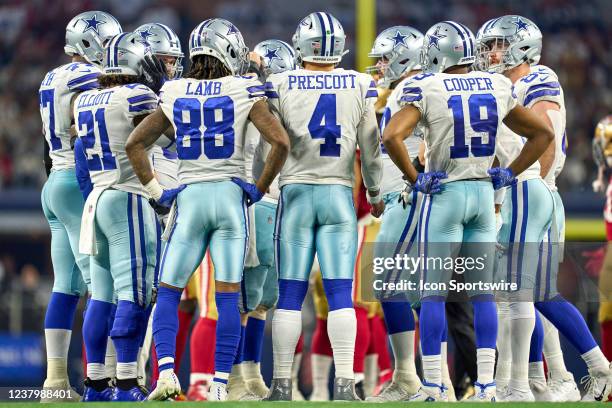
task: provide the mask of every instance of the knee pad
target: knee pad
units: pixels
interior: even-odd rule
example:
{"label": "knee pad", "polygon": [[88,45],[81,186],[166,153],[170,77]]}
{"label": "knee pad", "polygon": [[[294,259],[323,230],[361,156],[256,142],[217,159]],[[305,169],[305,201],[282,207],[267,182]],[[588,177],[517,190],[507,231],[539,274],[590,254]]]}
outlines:
{"label": "knee pad", "polygon": [[138,337],[141,335],[142,327],[145,323],[146,315],[146,309],[132,302],[122,300],[118,303],[112,328],[111,333],[110,331],[111,338],[126,337]]}
{"label": "knee pad", "polygon": [[300,311],[308,289],[308,282],[306,281],[283,279],[279,279],[279,299],[277,307],[279,309]]}
{"label": "knee pad", "polygon": [[353,308],[352,295],[352,286],[353,282],[352,279],[323,279],[323,285],[328,302],[330,311],[347,308]]}
{"label": "knee pad", "polygon": [[512,320],[519,319],[528,319],[530,318],[535,319],[535,311],[534,304],[529,302],[510,302],[509,305],[510,317]]}

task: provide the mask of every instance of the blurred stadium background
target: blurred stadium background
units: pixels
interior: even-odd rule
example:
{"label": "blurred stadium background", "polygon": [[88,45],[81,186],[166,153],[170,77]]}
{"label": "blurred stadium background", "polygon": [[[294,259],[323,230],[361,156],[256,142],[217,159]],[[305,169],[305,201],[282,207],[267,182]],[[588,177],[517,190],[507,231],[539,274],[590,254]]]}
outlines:
{"label": "blurred stadium background", "polygon": [[[40,207],[40,189],[46,179],[42,160],[43,144],[37,91],[41,80],[48,70],[69,60],[63,53],[65,25],[76,13],[87,10],[107,10],[119,19],[126,32],[146,22],[162,22],[175,29],[181,38],[185,53],[189,33],[196,24],[209,17],[224,17],[237,24],[250,48],[263,39],[278,38],[289,42],[299,19],[312,11],[325,10],[335,15],[343,24],[348,36],[347,48],[351,51],[342,62],[343,67],[362,69],[369,64],[367,53],[377,32],[391,25],[407,24],[424,31],[437,21],[450,19],[462,22],[475,32],[484,21],[503,14],[522,14],[537,23],[544,34],[543,63],[552,67],[558,74],[565,91],[568,120],[568,158],[559,182],[569,220],[568,239],[597,241],[604,239],[604,226],[602,218],[603,196],[592,193],[591,182],[596,176],[591,154],[591,140],[596,122],[612,111],[612,92],[609,75],[612,70],[612,15],[609,11],[609,0],[536,0],[527,2],[508,0],[314,0],[308,1],[262,0],[4,0],[0,4],[0,385],[41,384],[44,373],[44,350],[41,333],[45,307],[52,282],[52,269],[49,250],[50,232]],[[80,373],[80,336],[73,336],[73,372]],[[590,315],[590,322],[596,327],[595,309],[586,303],[582,309]],[[305,319],[306,326],[313,327],[311,317]],[[308,379],[306,363],[302,373]]]}

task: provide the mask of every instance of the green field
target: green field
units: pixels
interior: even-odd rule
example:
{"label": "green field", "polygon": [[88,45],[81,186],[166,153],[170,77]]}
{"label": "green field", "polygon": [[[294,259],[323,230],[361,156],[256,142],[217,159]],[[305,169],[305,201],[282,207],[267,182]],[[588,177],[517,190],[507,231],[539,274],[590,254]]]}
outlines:
{"label": "green field", "polygon": [[[399,403],[373,404],[371,403],[351,403],[363,407],[390,407],[395,408],[418,407],[433,407],[437,408],[456,407],[482,407],[483,403],[474,403],[460,402],[458,406],[457,403],[437,403],[432,406],[431,403],[407,403],[403,402]],[[280,402],[248,402],[226,402],[220,403],[224,408],[243,407],[250,404],[253,408],[273,408],[281,406],[288,406],[288,403]],[[54,408],[70,408],[85,407],[89,408],[114,406],[115,407],[119,405],[127,406],[134,403],[65,403],[59,404],[50,405]],[[312,407],[317,408],[347,407],[348,403],[318,402],[292,402],[291,405],[295,404],[301,407],[306,408]],[[575,407],[578,403],[528,403],[528,407]],[[6,406],[22,408],[40,408],[41,404],[34,402],[27,403],[0,403],[0,406]],[[203,402],[177,402],[180,408],[201,407]],[[147,402],[145,406],[152,407],[166,407],[172,402]],[[507,408],[524,408],[525,403],[503,403],[502,407]]]}

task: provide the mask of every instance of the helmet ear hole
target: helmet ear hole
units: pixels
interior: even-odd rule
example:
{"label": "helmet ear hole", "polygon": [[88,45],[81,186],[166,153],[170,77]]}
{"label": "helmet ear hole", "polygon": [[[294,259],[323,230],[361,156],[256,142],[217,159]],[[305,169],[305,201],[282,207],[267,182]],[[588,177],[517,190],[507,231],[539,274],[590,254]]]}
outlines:
{"label": "helmet ear hole", "polygon": [[433,64],[437,65],[438,64],[438,60],[436,56],[432,62]]}
{"label": "helmet ear hole", "polygon": [[85,47],[85,48],[89,48],[90,46],[90,45],[89,41],[88,41],[84,39],[83,38],[82,42]]}
{"label": "helmet ear hole", "polygon": [[232,50],[231,48],[230,53],[230,54],[232,58],[236,58],[236,54],[233,48]]}

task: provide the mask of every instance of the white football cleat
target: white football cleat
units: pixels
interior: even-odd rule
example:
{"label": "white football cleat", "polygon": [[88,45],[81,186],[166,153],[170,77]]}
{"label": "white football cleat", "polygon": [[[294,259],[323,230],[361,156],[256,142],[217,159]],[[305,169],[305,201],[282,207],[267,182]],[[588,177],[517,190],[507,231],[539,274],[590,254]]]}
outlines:
{"label": "white football cleat", "polygon": [[421,386],[418,390],[409,400],[410,401],[440,402],[438,401],[447,402],[448,400],[445,386],[423,382]]}
{"label": "white football cleat", "polygon": [[581,401],[606,401],[612,390],[612,369],[609,368],[608,370],[600,372],[593,372],[589,371],[589,375],[582,378],[581,384],[585,384],[585,388],[586,392]]}
{"label": "white football cleat", "polygon": [[551,393],[553,397],[553,401],[558,402],[573,402],[580,401],[581,395],[573,376],[570,374],[565,378],[555,378],[551,375],[549,375],[548,382],[548,386]]}
{"label": "white football cleat", "polygon": [[215,381],[212,381],[209,389],[207,397],[207,401],[211,402],[226,401],[228,393],[227,389],[227,385],[223,383]]}
{"label": "white football cleat", "polygon": [[249,392],[261,398],[266,398],[269,392],[269,388],[266,385],[262,377],[255,378],[249,379],[245,381],[247,389],[249,390]]}
{"label": "white football cleat", "polygon": [[415,373],[413,376],[400,374],[396,371],[393,375],[392,381],[377,395],[366,398],[366,402],[373,402],[377,403],[401,401],[409,401],[412,396],[418,391],[421,385],[421,381]]}
{"label": "white football cleat", "polygon": [[147,399],[150,400],[166,400],[173,399],[178,396],[181,392],[181,388],[180,383],[178,378],[172,369],[168,369],[161,371],[154,390],[152,390]]}
{"label": "white football cleat", "polygon": [[506,402],[535,402],[535,398],[531,390],[527,391],[522,391],[518,390],[508,387],[506,391],[503,395],[501,401]]}
{"label": "white football cleat", "polygon": [[531,390],[534,397],[537,402],[550,402],[554,400],[551,392],[546,382],[542,379],[538,379],[536,380],[529,380],[530,391]]}
{"label": "white football cleat", "polygon": [[71,402],[78,402],[81,400],[81,396],[70,385],[68,378],[60,379],[53,379],[47,378],[44,382],[43,387],[45,398],[41,397],[40,403]]}
{"label": "white football cleat", "polygon": [[324,391],[320,390],[312,393],[309,398],[309,401],[319,401],[317,402],[326,401],[330,401],[330,398],[329,391]]}
{"label": "white football cleat", "polygon": [[475,394],[467,399],[470,402],[496,402],[496,396],[497,392],[496,387],[496,383],[493,381],[492,383],[484,384],[484,385],[477,382],[474,383],[474,388]]}

